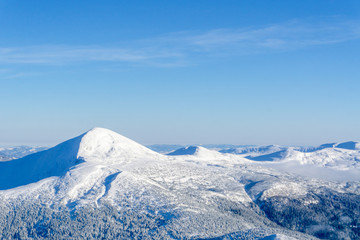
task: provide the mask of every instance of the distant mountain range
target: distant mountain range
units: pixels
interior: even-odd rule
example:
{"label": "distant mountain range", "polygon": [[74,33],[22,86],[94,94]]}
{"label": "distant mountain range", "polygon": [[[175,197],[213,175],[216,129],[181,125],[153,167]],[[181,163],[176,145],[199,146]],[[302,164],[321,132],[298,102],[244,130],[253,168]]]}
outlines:
{"label": "distant mountain range", "polygon": [[[161,153],[166,154],[178,149],[186,147],[190,147],[192,145],[169,144],[155,144],[145,146],[152,150]],[[200,146],[205,148],[220,151],[218,150],[229,149],[245,147],[249,147],[254,145],[242,145],[222,144],[202,144],[200,145],[194,145],[196,146]]]}
{"label": "distant mountain range", "polygon": [[[193,147],[200,147],[221,152],[222,153],[228,153],[240,155],[247,155],[249,158],[258,156],[263,155],[281,152],[290,149],[300,152],[313,152],[327,148],[336,148],[352,150],[360,150],[360,142],[350,141],[349,142],[337,143],[331,143],[323,144],[319,146],[315,147],[291,147],[276,145],[259,146],[253,145],[243,145],[221,144],[208,144],[189,146],[190,145],[168,144],[161,144],[147,145],[146,147],[156,152],[164,154],[168,154],[180,149],[184,148]],[[10,160],[20,158],[30,154],[34,153],[48,149],[48,147],[22,146],[17,146],[13,147],[0,147],[0,160]],[[272,160],[272,157],[271,157],[266,160]]]}
{"label": "distant mountain range", "polygon": [[15,147],[0,147],[0,161],[6,161],[23,157],[30,154],[45,150],[47,149],[46,147],[42,147],[24,146],[17,146]]}
{"label": "distant mountain range", "polygon": [[259,161],[278,161],[287,162],[296,161],[302,164],[311,164],[324,167],[331,167],[337,169],[343,169],[360,168],[360,143],[351,141],[349,142],[324,144],[317,147],[310,147],[306,148],[302,147],[288,147],[272,145],[255,147],[233,148],[222,150],[219,152],[226,153],[230,153],[240,155],[250,160]]}

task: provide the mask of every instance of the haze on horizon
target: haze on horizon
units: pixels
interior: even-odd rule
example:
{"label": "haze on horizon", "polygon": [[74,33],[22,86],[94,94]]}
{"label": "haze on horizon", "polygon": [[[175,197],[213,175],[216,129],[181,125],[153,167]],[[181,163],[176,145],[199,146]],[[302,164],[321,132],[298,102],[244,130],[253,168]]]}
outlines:
{"label": "haze on horizon", "polygon": [[66,1],[57,2],[41,0],[35,1],[0,1],[0,100],[2,104],[0,119],[0,145],[54,145],[84,132],[94,127],[105,127],[144,144],[164,143],[169,144],[207,144],[212,143],[247,144],[317,145],[328,142],[360,141],[360,115],[359,106],[360,72],[360,1],[309,1],[223,1],[138,1],[125,2],[113,1]]}

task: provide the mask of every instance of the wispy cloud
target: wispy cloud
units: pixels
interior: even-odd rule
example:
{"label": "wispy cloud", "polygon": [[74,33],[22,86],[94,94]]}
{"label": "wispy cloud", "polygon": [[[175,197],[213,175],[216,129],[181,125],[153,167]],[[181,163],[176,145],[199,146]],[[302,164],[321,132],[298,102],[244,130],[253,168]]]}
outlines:
{"label": "wispy cloud", "polygon": [[150,55],[143,51],[135,51],[130,49],[116,48],[107,48],[95,46],[61,46],[55,45],[53,46],[35,46],[22,48],[4,49],[0,49],[0,61],[10,63],[27,63],[42,64],[46,63],[51,64],[59,64],[68,62],[85,61],[120,61],[137,62],[152,58],[158,58],[162,56],[154,54]]}
{"label": "wispy cloud", "polygon": [[291,50],[318,45],[325,45],[343,42],[360,38],[360,21],[342,21],[331,19],[332,21],[318,22],[292,21],[281,24],[270,25],[258,28],[226,29],[218,29],[191,36],[185,38],[188,42],[190,46],[199,46],[198,51],[212,51],[227,50],[236,54],[243,53],[249,54],[261,51],[264,52],[270,50]]}
{"label": "wispy cloud", "polygon": [[360,38],[360,20],[341,20],[337,18],[330,19],[320,19],[304,21],[299,20],[259,27],[253,27],[234,29],[217,29],[201,32],[179,32],[148,39],[142,39],[130,43],[110,47],[96,46],[40,46],[5,48],[0,48],[0,63],[7,64],[61,64],[80,63],[92,61],[109,62],[120,62],[151,65],[161,67],[178,66],[191,61],[196,57],[219,55],[223,56],[265,53],[277,51],[284,51],[295,50],[314,46],[334,44]]}
{"label": "wispy cloud", "polygon": [[32,76],[38,76],[42,74],[38,72],[28,71],[19,71],[15,69],[0,69],[0,81],[3,80],[9,80],[21,78]]}

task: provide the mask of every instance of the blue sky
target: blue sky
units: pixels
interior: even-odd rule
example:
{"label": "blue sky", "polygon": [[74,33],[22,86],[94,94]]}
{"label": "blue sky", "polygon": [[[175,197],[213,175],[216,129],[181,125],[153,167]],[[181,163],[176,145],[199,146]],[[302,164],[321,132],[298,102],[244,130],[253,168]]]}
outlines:
{"label": "blue sky", "polygon": [[0,145],[53,145],[97,126],[111,129],[144,144],[163,143],[197,144],[202,143],[264,144],[309,145],[348,140],[360,140],[360,104],[360,1],[325,0],[311,1],[228,1],[199,0],[193,1],[47,1],[43,0],[23,1],[0,0],[0,100],[1,104],[0,127]]}

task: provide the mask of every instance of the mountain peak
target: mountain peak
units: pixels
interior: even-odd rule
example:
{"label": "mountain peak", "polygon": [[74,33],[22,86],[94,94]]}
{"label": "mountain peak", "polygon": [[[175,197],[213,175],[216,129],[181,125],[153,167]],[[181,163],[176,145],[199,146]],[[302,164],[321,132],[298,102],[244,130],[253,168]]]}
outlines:
{"label": "mountain peak", "polygon": [[194,155],[198,154],[198,153],[203,151],[207,151],[208,149],[198,146],[187,146],[189,147],[184,147],[176,150],[168,154],[169,155]]}
{"label": "mountain peak", "polygon": [[211,150],[200,146],[190,146],[182,148],[181,148],[172,152],[166,155],[177,156],[189,156],[207,159],[215,159],[220,158],[218,159],[223,159],[225,155],[215,150]]}
{"label": "mountain peak", "polygon": [[86,161],[103,161],[108,162],[115,163],[121,160],[129,160],[133,159],[142,158],[153,157],[159,154],[145,147],[138,143],[115,132],[108,129],[102,128],[97,127],[90,130],[81,136],[81,140],[77,157],[85,160]]}

